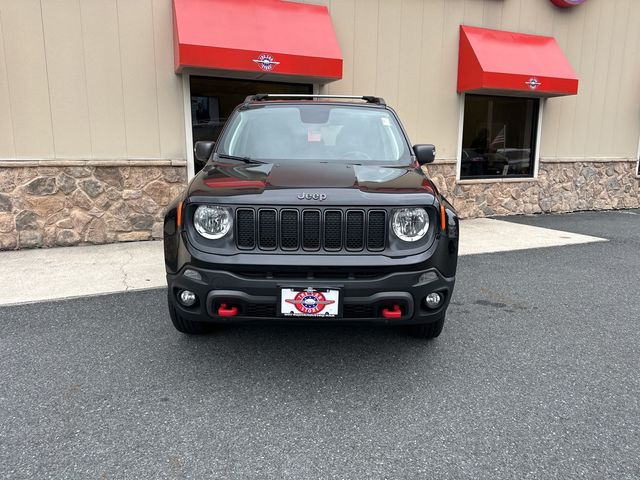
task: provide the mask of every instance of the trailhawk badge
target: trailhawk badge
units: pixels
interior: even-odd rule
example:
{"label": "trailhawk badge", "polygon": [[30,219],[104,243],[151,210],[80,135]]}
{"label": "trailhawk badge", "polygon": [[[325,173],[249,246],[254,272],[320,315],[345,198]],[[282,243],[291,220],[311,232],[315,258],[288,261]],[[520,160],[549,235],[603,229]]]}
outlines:
{"label": "trailhawk badge", "polygon": [[257,63],[262,70],[267,71],[271,71],[275,65],[281,64],[274,60],[273,56],[266,54],[261,54],[257,59],[253,59],[253,62]]}

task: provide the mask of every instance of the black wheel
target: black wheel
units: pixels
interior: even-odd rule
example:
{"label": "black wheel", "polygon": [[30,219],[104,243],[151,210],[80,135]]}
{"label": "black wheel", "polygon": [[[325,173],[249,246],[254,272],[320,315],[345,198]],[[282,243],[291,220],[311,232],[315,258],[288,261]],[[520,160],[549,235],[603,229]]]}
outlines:
{"label": "black wheel", "polygon": [[418,338],[431,339],[438,337],[442,332],[445,320],[444,315],[442,318],[434,322],[426,324],[422,324],[412,325],[407,326],[407,330],[410,335]]}
{"label": "black wheel", "polygon": [[198,322],[189,320],[182,317],[178,314],[174,306],[171,298],[168,298],[168,307],[171,320],[175,328],[182,333],[193,335],[196,335],[209,333],[215,330],[215,325],[203,322]]}

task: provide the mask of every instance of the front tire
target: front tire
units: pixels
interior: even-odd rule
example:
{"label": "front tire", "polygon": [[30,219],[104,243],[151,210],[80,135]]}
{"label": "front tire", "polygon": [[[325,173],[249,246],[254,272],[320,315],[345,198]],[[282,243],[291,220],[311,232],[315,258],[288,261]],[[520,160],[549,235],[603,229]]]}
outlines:
{"label": "front tire", "polygon": [[434,322],[426,324],[422,324],[412,325],[407,326],[407,332],[412,336],[417,338],[428,339],[432,339],[438,337],[442,332],[445,320],[444,315],[442,318]]}
{"label": "front tire", "polygon": [[175,329],[182,333],[192,335],[199,335],[209,333],[215,330],[215,325],[203,322],[192,321],[184,318],[178,314],[171,298],[168,296],[168,307],[171,320]]}

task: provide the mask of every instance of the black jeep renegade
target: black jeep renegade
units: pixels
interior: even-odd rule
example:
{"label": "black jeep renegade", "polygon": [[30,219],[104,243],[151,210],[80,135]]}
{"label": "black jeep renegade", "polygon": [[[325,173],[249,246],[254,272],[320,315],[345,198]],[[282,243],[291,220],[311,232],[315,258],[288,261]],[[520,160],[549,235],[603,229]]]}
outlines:
{"label": "black jeep renegade", "polygon": [[168,286],[168,305],[172,322],[179,331],[192,334],[208,332],[216,325],[240,322],[291,321],[316,322],[373,322],[405,326],[412,334],[430,339],[440,334],[454,286],[458,246],[458,219],[454,210],[420,168],[435,159],[435,148],[431,145],[416,145],[412,148],[395,112],[378,97],[283,96],[262,94],[249,97],[230,116],[217,142],[196,142],[194,158],[204,166],[190,183],[186,192],[168,208],[164,223],[164,248]]}

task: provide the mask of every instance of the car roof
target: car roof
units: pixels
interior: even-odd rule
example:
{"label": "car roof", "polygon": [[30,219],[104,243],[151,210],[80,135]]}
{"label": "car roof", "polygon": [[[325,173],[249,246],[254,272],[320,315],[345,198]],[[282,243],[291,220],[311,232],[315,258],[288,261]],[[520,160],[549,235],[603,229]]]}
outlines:
{"label": "car roof", "polygon": [[386,107],[386,103],[381,97],[369,96],[331,95],[299,94],[258,94],[245,97],[244,105],[251,104],[298,104],[302,103],[325,104],[329,104],[333,105],[337,104],[351,106],[375,106]]}

